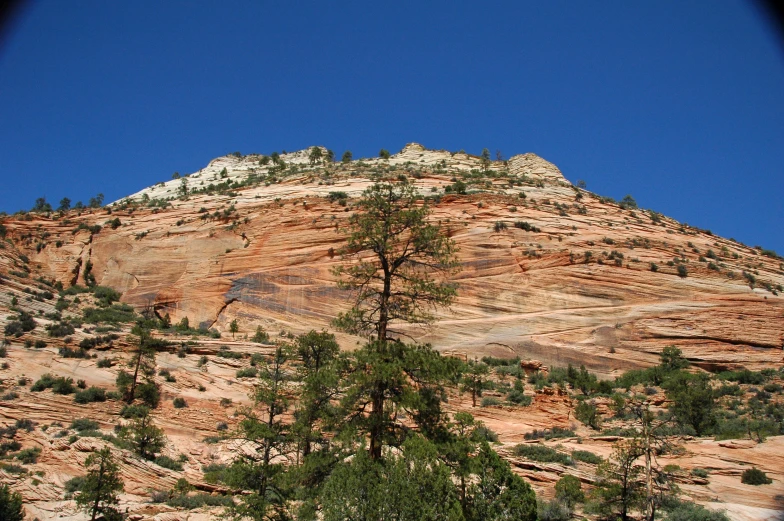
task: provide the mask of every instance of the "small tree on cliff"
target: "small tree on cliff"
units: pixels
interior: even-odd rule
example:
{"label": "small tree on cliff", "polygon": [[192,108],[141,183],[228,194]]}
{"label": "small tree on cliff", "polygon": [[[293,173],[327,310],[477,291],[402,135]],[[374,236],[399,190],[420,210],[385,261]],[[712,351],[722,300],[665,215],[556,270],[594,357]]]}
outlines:
{"label": "small tree on cliff", "polygon": [[88,472],[83,481],[79,491],[75,498],[77,505],[91,515],[91,521],[95,521],[99,513],[106,520],[122,519],[122,517],[115,507],[118,503],[117,493],[124,489],[117,465],[114,461],[109,447],[104,448],[90,455],[85,462]]}
{"label": "small tree on cliff", "polygon": [[[153,407],[157,407],[159,398],[159,390],[153,379],[155,372],[155,359],[156,351],[151,345],[152,337],[149,330],[137,325],[132,329],[132,333],[139,337],[136,342],[136,349],[129,363],[133,370],[133,374],[122,371],[118,374],[116,381],[118,389],[123,395],[127,403],[131,404],[140,393],[143,397],[144,401]],[[140,376],[145,377],[145,383],[139,385],[138,381]]]}
{"label": "small tree on cliff", "polygon": [[320,147],[316,146],[312,147],[309,155],[309,161],[311,166],[315,165],[316,163],[320,163],[323,157],[323,153]]}
{"label": "small tree on cliff", "polygon": [[481,162],[482,170],[486,172],[489,168],[490,164],[490,153],[488,149],[484,148],[482,152],[480,162]]}
{"label": "small tree on cliff", "polygon": [[142,407],[137,417],[133,419],[130,423],[121,429],[120,434],[120,438],[126,442],[134,452],[143,458],[149,460],[154,460],[156,453],[160,452],[166,445],[166,438],[163,430],[154,425],[152,416],[146,407]]}
{"label": "small tree on cliff", "polygon": [[457,270],[456,244],[437,226],[428,222],[429,206],[418,202],[419,196],[414,186],[404,182],[380,182],[368,188],[359,202],[359,211],[349,219],[349,237],[342,253],[356,261],[339,267],[335,270],[340,288],[353,291],[355,295],[354,305],[348,312],[339,314],[335,322],[336,326],[346,331],[374,337],[357,356],[370,371],[357,384],[364,390],[356,394],[357,400],[369,400],[370,414],[367,424],[370,441],[369,453],[373,459],[381,458],[384,429],[390,424],[390,411],[385,411],[385,403],[392,394],[400,396],[399,392],[391,393],[391,386],[402,386],[408,381],[402,374],[406,369],[400,363],[406,356],[404,344],[391,340],[401,335],[389,327],[399,322],[428,323],[433,320],[432,309],[438,306],[448,306],[456,295],[455,287],[445,280],[445,276]]}
{"label": "small tree on cliff", "polygon": [[293,429],[298,439],[303,459],[309,457],[314,442],[323,442],[324,436],[318,427],[319,423],[330,423],[336,414],[332,403],[339,391],[340,376],[335,363],[340,350],[334,335],[325,331],[319,332],[312,330],[308,333],[298,336],[296,342],[296,355],[301,364],[299,371],[299,376],[302,383],[301,396],[294,415],[295,421]]}
{"label": "small tree on cliff", "polygon": [[255,521],[286,519],[285,513],[290,487],[285,478],[285,461],[290,451],[290,426],[283,422],[283,416],[290,407],[290,397],[293,393],[291,378],[284,367],[290,358],[290,349],[286,346],[278,346],[271,359],[260,364],[259,382],[251,395],[255,407],[242,410],[236,437],[247,442],[256,449],[243,452],[228,469],[226,481],[228,485],[248,490],[248,494],[243,495],[240,503],[231,508],[236,518],[249,518]]}
{"label": "small tree on cliff", "polygon": [[482,392],[485,388],[487,384],[487,376],[489,372],[489,367],[485,364],[481,362],[471,362],[463,375],[462,381],[461,390],[465,392],[470,392],[472,397],[472,406],[476,408],[477,398],[482,396]]}

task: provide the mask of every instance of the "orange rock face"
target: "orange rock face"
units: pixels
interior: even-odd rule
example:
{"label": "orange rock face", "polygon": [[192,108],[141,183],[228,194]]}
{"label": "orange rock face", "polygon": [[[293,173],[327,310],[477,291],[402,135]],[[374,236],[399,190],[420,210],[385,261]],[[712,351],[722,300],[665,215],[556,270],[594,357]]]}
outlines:
{"label": "orange rock face", "polygon": [[[775,289],[784,283],[782,260],[763,256],[760,251],[709,234],[646,211],[624,209],[568,184],[555,166],[531,154],[511,158],[509,167],[529,184],[514,184],[492,169],[495,179],[481,185],[483,192],[466,195],[445,194],[433,205],[433,216],[458,243],[462,271],[455,277],[460,295],[450,311],[442,311],[430,330],[410,329],[411,335],[442,350],[463,352],[470,356],[514,354],[550,365],[581,364],[602,374],[651,364],[664,345],[678,345],[692,362],[707,368],[758,367],[781,363],[784,340],[784,297]],[[153,306],[157,313],[227,332],[229,322],[237,319],[242,333],[254,332],[256,325],[299,332],[327,326],[336,313],[350,304],[350,296],[337,289],[330,269],[343,262],[336,252],[344,242],[341,228],[351,211],[352,202],[370,182],[360,175],[384,160],[369,160],[365,170],[353,165],[335,167],[329,176],[306,165],[298,153],[288,155],[303,168],[280,183],[239,189],[231,196],[192,195],[188,200],[174,200],[170,208],[86,212],[80,218],[89,225],[103,225],[101,232],[73,231],[78,221],[73,212],[65,219],[5,220],[11,238],[50,233],[46,240],[15,241],[14,246],[31,259],[36,273],[68,283],[82,280],[89,260],[97,283],[123,291],[123,300],[138,308]],[[396,174],[429,168],[412,180],[425,196],[442,193],[454,175],[479,166],[477,158],[409,146],[390,160]],[[251,159],[221,158],[189,178],[191,188],[222,179],[213,171],[227,167],[228,179],[240,180],[254,172]],[[338,190],[348,194],[348,206],[329,201],[325,196]],[[689,275],[679,278],[672,259],[682,259]],[[105,225],[113,218],[122,222],[115,230]],[[514,227],[524,221],[539,232]],[[158,186],[148,189],[153,195],[164,189]],[[744,271],[756,279],[752,288]],[[447,168],[432,169],[444,160]]]}

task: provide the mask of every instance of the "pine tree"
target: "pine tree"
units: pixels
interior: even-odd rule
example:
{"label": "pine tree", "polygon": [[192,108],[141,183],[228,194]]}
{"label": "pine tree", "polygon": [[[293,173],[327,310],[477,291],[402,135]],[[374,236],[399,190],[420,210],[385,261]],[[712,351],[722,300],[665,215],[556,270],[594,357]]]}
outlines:
{"label": "pine tree", "polygon": [[103,449],[90,455],[85,462],[88,472],[75,498],[76,504],[92,516],[90,521],[94,521],[99,514],[108,520],[122,519],[116,508],[118,502],[117,493],[124,489],[117,464],[115,463],[109,448],[105,446]]}
{"label": "pine tree", "polygon": [[638,458],[644,454],[638,439],[630,439],[617,443],[609,460],[599,465],[597,472],[598,481],[595,488],[592,492],[592,500],[589,508],[592,512],[605,516],[618,516],[621,521],[628,521],[632,512],[642,507],[645,500],[644,467],[637,463]]}
{"label": "pine tree", "polygon": [[698,436],[702,436],[712,428],[716,421],[715,413],[716,407],[716,396],[710,384],[710,378],[704,374],[694,374],[681,371],[672,374],[664,383],[667,392],[667,396],[672,402],[670,410],[681,425],[687,425],[692,427]]}
{"label": "pine tree", "polygon": [[[156,352],[152,345],[152,337],[150,331],[137,325],[131,331],[139,338],[135,342],[136,348],[129,365],[133,367],[132,375],[122,370],[118,375],[116,381],[118,389],[128,404],[132,403],[141,390],[146,402],[152,407],[157,407],[159,396],[158,386],[153,379],[155,372],[155,358]],[[144,384],[137,383],[142,375],[146,379]]]}
{"label": "pine tree", "polygon": [[521,478],[512,472],[509,464],[493,451],[487,442],[480,442],[479,450],[474,462],[475,468],[472,483],[469,487],[465,517],[467,521],[499,521],[503,520],[536,521],[537,515],[535,493],[531,487]]}
{"label": "pine tree", "polygon": [[479,362],[471,362],[463,375],[461,389],[465,392],[470,392],[472,399],[472,406],[476,408],[477,402],[477,397],[481,397],[483,391],[487,384],[487,376],[489,372],[489,368],[486,364]]}
{"label": "pine tree", "polygon": [[148,408],[140,407],[140,414],[121,430],[120,436],[131,448],[135,453],[145,459],[154,460],[156,454],[166,445],[166,438],[163,431],[154,425],[152,416]]}
{"label": "pine tree", "polygon": [[[339,314],[335,322],[336,326],[346,331],[373,336],[372,340],[357,353],[353,384],[343,403],[354,403],[352,418],[367,428],[370,440],[369,453],[374,460],[381,457],[384,440],[392,431],[394,420],[391,409],[386,408],[388,399],[395,397],[400,402],[412,397],[409,372],[418,368],[405,365],[408,357],[420,357],[431,362],[436,360],[424,350],[407,346],[397,340],[399,333],[390,327],[399,322],[428,323],[434,320],[430,310],[438,306],[449,306],[455,295],[455,287],[443,278],[447,275],[456,272],[456,245],[439,227],[428,222],[429,206],[418,203],[419,196],[414,186],[404,182],[394,183],[375,183],[365,191],[359,203],[360,210],[350,218],[348,240],[343,252],[347,257],[355,256],[356,261],[339,267],[335,270],[341,288],[353,291],[355,296],[354,306],[347,312]],[[356,412],[370,407],[368,416]],[[441,274],[441,279],[433,278],[433,274]],[[370,256],[358,256],[369,252]]]}
{"label": "pine tree", "polygon": [[449,470],[439,458],[435,446],[420,436],[411,436],[403,445],[399,455],[388,453],[380,460],[373,460],[366,451],[360,451],[352,459],[337,466],[325,484],[322,496],[323,521],[363,520],[372,521],[386,519],[393,519],[401,521],[462,520],[463,516]]}
{"label": "pine tree", "polygon": [[483,170],[486,171],[489,169],[491,157],[490,159],[490,153],[488,149],[484,148],[482,152],[480,161]]}
{"label": "pine tree", "polygon": [[323,155],[322,151],[320,147],[314,146],[316,147],[312,147],[309,156],[310,165],[312,166],[322,161]]}
{"label": "pine tree", "polygon": [[258,521],[285,518],[286,504],[290,494],[289,485],[284,478],[291,445],[289,427],[283,421],[283,416],[290,407],[289,397],[292,393],[291,378],[284,367],[290,358],[289,347],[278,346],[271,360],[260,365],[259,383],[253,393],[254,408],[241,411],[242,417],[236,437],[251,443],[255,448],[255,452],[246,452],[234,461],[227,472],[227,484],[250,492],[242,496],[241,503],[232,508],[237,517],[246,517]]}
{"label": "pine tree", "polygon": [[136,454],[145,459],[151,460],[155,459],[155,454],[161,451],[166,445],[166,437],[161,429],[155,426],[150,411],[147,407],[139,406],[137,416],[120,431],[120,439],[124,440]]}
{"label": "pine tree", "polygon": [[24,521],[23,497],[18,493],[13,491],[5,484],[0,484],[0,520],[7,521]]}
{"label": "pine tree", "polygon": [[300,377],[302,384],[300,397],[295,414],[295,423],[293,428],[300,439],[302,457],[305,458],[311,453],[313,442],[323,442],[323,434],[318,431],[317,422],[332,423],[337,413],[331,402],[337,398],[340,391],[338,367],[335,362],[339,354],[339,347],[334,336],[325,331],[319,332],[312,330],[310,332],[299,336],[296,341],[296,349],[297,357],[301,364]]}

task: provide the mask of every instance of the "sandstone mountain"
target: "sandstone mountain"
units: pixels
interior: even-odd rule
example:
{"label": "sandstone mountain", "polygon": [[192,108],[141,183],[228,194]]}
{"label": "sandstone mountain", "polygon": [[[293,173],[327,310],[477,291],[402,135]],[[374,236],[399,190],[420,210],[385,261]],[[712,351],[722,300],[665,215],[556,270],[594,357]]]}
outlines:
{"label": "sandstone mountain", "polygon": [[[116,289],[133,309],[222,334],[220,340],[200,340],[187,359],[164,354],[158,363],[178,373],[176,383],[165,384],[165,393],[183,396],[195,405],[183,410],[164,408],[162,423],[169,437],[194,463],[185,470],[187,478],[200,481],[199,464],[229,460],[235,445],[203,446],[202,437],[215,433],[215,422],[232,421],[231,410],[218,405],[219,397],[246,402],[249,385],[232,377],[242,363],[217,357],[206,371],[196,364],[199,355],[216,353],[223,344],[240,351],[254,349],[247,341],[260,325],[275,336],[328,328],[333,317],[351,305],[351,295],[337,289],[332,269],[340,263],[346,222],[359,195],[377,179],[405,179],[414,184],[459,248],[458,298],[450,310],[439,310],[436,322],[427,328],[407,327],[406,333],[446,354],[471,359],[489,355],[551,366],[582,365],[605,378],[656,364],[663,347],[675,344],[695,366],[708,370],[779,368],[784,360],[784,260],[772,252],[697,229],[626,200],[619,203],[571,184],[555,165],[531,153],[497,161],[410,144],[389,157],[326,164],[312,149],[285,154],[274,161],[259,155],[231,155],[215,159],[198,172],[152,186],[102,208],[16,215],[2,219],[0,251],[0,326],[6,325],[15,300],[46,326],[56,302],[44,295],[54,282],[67,287],[92,283]],[[699,501],[725,500],[736,519],[762,519],[783,507],[774,494],[739,485],[737,477],[744,462],[764,468],[782,484],[781,436],[762,445],[699,441],[690,446],[690,458],[717,472],[710,489],[689,482],[683,487]],[[75,515],[61,499],[62,482],[76,474],[92,441],[69,444],[49,433],[25,439],[43,449],[44,476],[31,480],[0,470],[0,481],[16,482],[40,519]],[[0,371],[3,380],[35,379],[48,372],[86,379],[91,385],[112,386],[116,368],[99,369],[93,361],[57,357],[61,341],[52,341],[41,328],[24,338],[46,342],[46,348],[29,350],[10,338],[9,366]],[[0,419],[64,423],[87,414],[109,429],[118,411],[99,403],[81,407],[58,395],[42,397],[23,393],[17,401],[0,401]],[[530,411],[490,409],[477,413],[506,443],[519,442],[530,429],[570,425],[570,404],[556,395],[539,397]],[[128,457],[123,460],[130,495],[126,500],[140,518],[176,519],[133,498],[151,488],[170,488],[175,480],[170,471]],[[519,470],[546,496],[563,468],[520,465]],[[338,333],[342,348],[350,349],[362,340]],[[455,395],[452,407],[470,409],[470,400]],[[79,328],[69,337],[76,344],[92,333]],[[595,440],[595,451],[609,455],[607,440]],[[124,349],[124,331],[111,349]],[[195,514],[189,520],[208,519],[209,513]],[[239,327],[235,336],[228,329],[234,320]]]}
{"label": "sandstone mountain", "polygon": [[[569,184],[556,166],[530,153],[491,164],[488,175],[469,173],[481,171],[480,159],[466,154],[427,150],[413,143],[388,159],[366,159],[349,164],[309,167],[308,150],[281,156],[289,168],[282,174],[260,165],[258,156],[222,157],[189,176],[150,187],[108,207],[114,212],[88,210],[80,216],[6,221],[9,237],[24,238],[13,245],[30,258],[36,274],[68,284],[83,283],[88,263],[97,283],[120,290],[124,301],[138,308],[150,305],[176,322],[187,316],[191,323],[224,331],[235,318],[243,332],[253,331],[258,323],[271,330],[300,331],[325,327],[350,298],[337,290],[329,269],[342,262],[336,252],[345,240],[339,229],[351,210],[351,203],[370,183],[370,177],[408,175],[425,196],[434,196],[434,214],[460,246],[459,300],[430,330],[410,333],[440,349],[476,355],[513,353],[551,363],[581,363],[603,373],[652,363],[664,345],[677,344],[692,361],[704,367],[757,367],[782,361],[784,296],[778,294],[784,280],[783,260],[650,211],[624,207]],[[469,175],[468,196],[443,192],[459,172]],[[166,209],[125,207],[123,201],[171,201]],[[178,196],[186,186],[191,192],[222,184],[222,193],[190,195],[186,201]],[[73,229],[81,222],[105,227],[100,233]],[[347,205],[329,199],[330,192],[345,192]],[[7,270],[12,270],[10,250],[2,255]],[[118,218],[122,225],[113,230],[105,224]],[[678,277],[678,265],[685,266],[687,277]],[[531,230],[515,227],[515,223],[529,223]]]}

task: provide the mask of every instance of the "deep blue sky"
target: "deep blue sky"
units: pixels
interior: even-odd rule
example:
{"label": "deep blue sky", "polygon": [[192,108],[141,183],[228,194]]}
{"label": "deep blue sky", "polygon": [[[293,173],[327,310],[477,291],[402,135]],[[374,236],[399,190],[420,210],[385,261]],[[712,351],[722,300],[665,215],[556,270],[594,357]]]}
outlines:
{"label": "deep blue sky", "polygon": [[593,192],[620,198],[630,192],[640,205],[744,242],[784,252],[784,53],[779,36],[755,4],[737,1],[459,2],[370,2],[148,1],[126,2],[49,0],[30,3],[16,18],[0,52],[0,209],[10,212],[31,207],[38,196],[56,204],[63,196],[85,201],[102,191],[109,202],[180,172],[193,172],[215,157],[234,151],[266,153],[323,144],[339,154],[350,148],[356,157],[375,155],[382,146],[394,152],[412,140],[434,148],[480,152],[483,147],[509,155],[532,151],[557,164],[570,180],[584,179]]}

